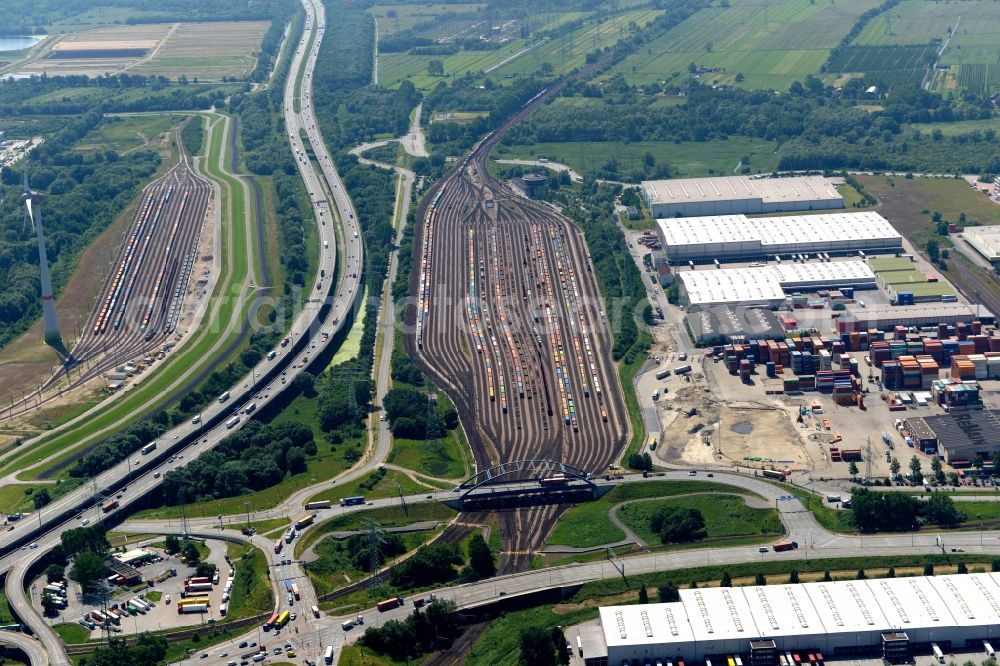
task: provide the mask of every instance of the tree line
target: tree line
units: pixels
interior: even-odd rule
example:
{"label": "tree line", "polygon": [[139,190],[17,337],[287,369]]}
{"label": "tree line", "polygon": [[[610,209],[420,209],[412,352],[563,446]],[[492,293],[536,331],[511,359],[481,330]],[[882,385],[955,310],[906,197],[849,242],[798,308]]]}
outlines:
{"label": "tree line", "polygon": [[163,478],[162,493],[165,504],[173,505],[239,496],[277,485],[287,476],[305,472],[307,465],[307,457],[318,453],[312,431],[307,425],[293,422],[265,424],[253,419],[239,430],[229,435],[214,449],[204,453],[184,466],[166,473]]}

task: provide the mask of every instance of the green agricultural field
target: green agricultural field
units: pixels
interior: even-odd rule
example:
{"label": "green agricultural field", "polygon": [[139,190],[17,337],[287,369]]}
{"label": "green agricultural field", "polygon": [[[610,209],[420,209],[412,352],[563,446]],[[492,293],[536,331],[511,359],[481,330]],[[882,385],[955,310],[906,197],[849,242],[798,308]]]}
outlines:
{"label": "green agricultural field", "polygon": [[555,528],[546,541],[546,545],[563,545],[582,548],[594,547],[624,539],[625,533],[612,523],[607,514],[616,505],[629,500],[636,499],[655,498],[701,492],[743,494],[741,489],[735,487],[696,481],[653,481],[649,482],[619,485],[598,500],[579,504],[565,512],[559,519]]}
{"label": "green agricultural field", "polygon": [[636,502],[622,506],[618,511],[619,518],[641,538],[651,545],[659,544],[659,536],[650,530],[650,519],[655,511],[664,506],[672,506],[699,510],[705,520],[708,540],[738,537],[749,537],[753,540],[768,540],[783,533],[777,510],[752,508],[747,506],[742,496],[714,495],[682,497],[673,499]]}
{"label": "green agricultural field", "polygon": [[750,88],[785,90],[791,82],[818,72],[830,51],[847,32],[860,15],[878,4],[875,0],[851,0],[835,3],[816,2],[809,0],[782,0],[775,2],[756,0],[730,0],[727,7],[717,4],[700,11],[687,20],[646,45],[611,69],[605,77],[622,73],[631,84],[645,84],[672,78],[674,71],[686,76],[689,64],[720,70],[701,74],[702,80],[733,84],[738,73],[746,77],[741,85]]}
{"label": "green agricultural field", "polygon": [[936,130],[940,131],[943,136],[952,136],[971,133],[976,131],[983,132],[990,130],[1000,133],[1000,117],[983,120],[977,120],[957,121],[945,123],[915,123],[904,126],[904,132],[919,131],[923,134],[931,134]]}
{"label": "green agricultural field", "polygon": [[470,3],[470,4],[381,4],[367,11],[376,18],[380,37],[389,35],[410,29],[419,24],[431,22],[446,13],[479,13],[486,5]]}
{"label": "green agricultural field", "polygon": [[933,82],[933,90],[946,95],[955,94],[960,88],[987,95],[994,93],[1000,85],[1000,50],[996,37],[1000,30],[1000,19],[994,3],[987,0],[974,0],[952,3],[927,0],[908,0],[870,22],[852,44],[861,46],[906,45],[931,46],[934,52],[944,47],[938,64],[949,67],[947,71],[937,72]]}
{"label": "green agricultural field", "polygon": [[640,142],[628,143],[590,142],[540,143],[529,146],[501,146],[495,153],[502,159],[531,159],[545,157],[555,162],[566,164],[581,174],[603,166],[611,159],[617,159],[621,173],[628,174],[633,168],[640,170],[645,153],[652,152],[658,164],[666,162],[674,177],[685,177],[732,174],[744,156],[750,157],[749,167],[753,173],[770,172],[777,167],[779,156],[776,152],[779,144],[767,140],[734,136],[726,140],[703,142]]}
{"label": "green agricultural field", "polygon": [[652,9],[622,13],[599,22],[589,21],[582,27],[568,34],[549,40],[490,72],[493,75],[503,76],[528,73],[536,71],[546,63],[552,67],[552,72],[559,75],[584,65],[587,54],[613,45],[626,34],[631,23],[642,29],[663,12]]}

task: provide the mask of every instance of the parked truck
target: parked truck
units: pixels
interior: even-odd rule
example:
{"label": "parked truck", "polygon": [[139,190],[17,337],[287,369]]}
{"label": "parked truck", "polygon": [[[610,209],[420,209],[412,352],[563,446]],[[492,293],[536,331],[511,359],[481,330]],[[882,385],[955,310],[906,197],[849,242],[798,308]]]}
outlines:
{"label": "parked truck", "polygon": [[206,613],[208,609],[208,604],[187,604],[189,605],[177,606],[178,614]]}

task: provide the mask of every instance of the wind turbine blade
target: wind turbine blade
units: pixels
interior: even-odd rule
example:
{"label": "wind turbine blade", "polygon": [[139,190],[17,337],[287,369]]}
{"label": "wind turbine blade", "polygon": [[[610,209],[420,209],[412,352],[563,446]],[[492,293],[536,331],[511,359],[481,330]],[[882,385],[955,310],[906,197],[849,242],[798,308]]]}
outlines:
{"label": "wind turbine blade", "polygon": [[28,178],[27,163],[26,161],[22,173],[23,189],[25,193],[31,193],[28,185]]}
{"label": "wind turbine blade", "polygon": [[32,208],[32,200],[29,198],[25,200],[28,216],[31,222],[32,231],[36,230],[35,229],[35,223],[34,216]]}

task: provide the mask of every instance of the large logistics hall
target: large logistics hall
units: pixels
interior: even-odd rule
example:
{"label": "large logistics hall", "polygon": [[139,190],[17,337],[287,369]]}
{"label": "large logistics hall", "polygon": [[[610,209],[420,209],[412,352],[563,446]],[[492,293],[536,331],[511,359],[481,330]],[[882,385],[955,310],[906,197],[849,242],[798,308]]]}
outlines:
{"label": "large logistics hall", "polygon": [[782,178],[757,178],[745,176],[643,181],[642,185],[646,201],[654,218],[703,216],[802,211],[844,208],[843,198],[830,180],[820,176],[805,176]]}
{"label": "large logistics hall", "polygon": [[875,275],[866,262],[859,260],[848,261],[770,264],[762,266],[725,269],[687,270],[676,273],[680,280],[679,298],[682,305],[690,306],[724,304],[761,305],[776,307],[784,303],[786,299],[785,292],[804,291],[848,287],[856,289],[876,289]]}
{"label": "large logistics hall", "polygon": [[859,251],[894,252],[902,250],[902,237],[884,217],[874,212],[843,213],[754,218],[743,215],[730,215],[657,219],[658,234],[668,260],[675,265],[688,262],[721,261],[782,257],[787,258],[792,255],[824,253],[837,254],[855,253]]}
{"label": "large logistics hall", "polygon": [[971,227],[966,227],[962,233],[962,237],[990,262],[1000,260],[1000,226],[995,225],[993,226]]}
{"label": "large logistics hall", "polygon": [[859,580],[800,584],[681,590],[679,603],[600,607],[600,625],[581,627],[580,636],[586,666],[637,666],[686,662],[726,664],[729,656],[740,656],[742,662],[754,666],[775,666],[779,653],[796,652],[806,664],[807,653],[821,653],[826,659],[856,656],[880,656],[895,664],[909,661],[911,654],[930,653],[935,645],[945,653],[954,648],[974,647],[983,650],[983,641],[1000,640],[1000,573],[971,574]]}

